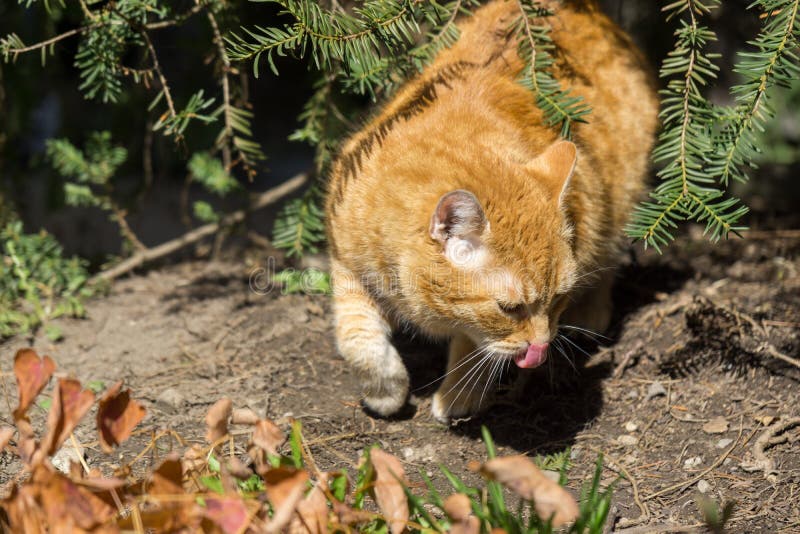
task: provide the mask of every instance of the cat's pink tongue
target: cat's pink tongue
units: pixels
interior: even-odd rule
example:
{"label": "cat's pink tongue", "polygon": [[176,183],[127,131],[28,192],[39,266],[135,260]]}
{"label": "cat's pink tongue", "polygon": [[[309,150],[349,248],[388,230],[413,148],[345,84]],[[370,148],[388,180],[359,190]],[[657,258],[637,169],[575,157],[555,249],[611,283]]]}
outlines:
{"label": "cat's pink tongue", "polygon": [[515,356],[514,360],[517,366],[525,369],[538,367],[545,362],[547,357],[546,354],[548,343],[542,344],[534,344],[530,345],[526,353]]}

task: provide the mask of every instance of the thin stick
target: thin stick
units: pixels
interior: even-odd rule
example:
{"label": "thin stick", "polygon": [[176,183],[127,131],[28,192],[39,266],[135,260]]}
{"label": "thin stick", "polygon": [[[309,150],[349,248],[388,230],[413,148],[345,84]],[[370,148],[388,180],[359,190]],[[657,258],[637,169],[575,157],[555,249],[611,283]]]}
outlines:
{"label": "thin stick", "polygon": [[248,213],[262,208],[297,190],[307,182],[309,177],[307,173],[302,173],[273,188],[261,193],[248,208],[236,211],[226,216],[219,223],[210,223],[196,228],[177,238],[152,248],[149,248],[137,253],[113,267],[100,273],[93,277],[92,281],[105,280],[113,280],[145,264],[173,253],[204,238],[217,232],[221,228],[242,222]]}
{"label": "thin stick", "polygon": [[742,435],[742,422],[740,419],[740,427],[738,435],[732,446],[729,448],[721,455],[717,459],[714,463],[694,477],[686,481],[671,485],[657,492],[644,497],[642,500],[647,501],[659,496],[666,494],[678,489],[683,489],[696,483],[713,470],[723,463],[733,450],[739,445],[739,441]]}

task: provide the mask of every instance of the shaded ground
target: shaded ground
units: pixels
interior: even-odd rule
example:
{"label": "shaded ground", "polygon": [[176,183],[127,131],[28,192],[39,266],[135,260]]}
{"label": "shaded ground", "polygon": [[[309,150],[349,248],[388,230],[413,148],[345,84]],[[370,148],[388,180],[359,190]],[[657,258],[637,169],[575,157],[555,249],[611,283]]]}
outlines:
{"label": "shaded ground", "polygon": [[[292,418],[302,420],[315,459],[322,469],[351,468],[361,448],[375,441],[407,462],[407,472],[427,471],[444,487],[438,462],[467,477],[466,461],[484,457],[479,425],[487,424],[503,453],[545,454],[571,448],[570,488],[576,492],[591,474],[598,451],[606,456],[605,483],[620,477],[611,514],[615,529],[639,525],[697,525],[701,518],[695,501],[701,491],[718,502],[736,500],[731,532],[800,532],[800,427],[786,429],[760,457],[753,450],[762,433],[800,416],[800,369],[779,359],[780,354],[800,358],[800,236],[767,232],[749,239],[713,246],[699,238],[674,244],[665,257],[638,253],[634,262],[622,269],[616,292],[617,312],[611,339],[575,340],[575,369],[561,362],[533,382],[522,403],[501,403],[483,416],[447,429],[429,416],[432,387],[418,389],[407,417],[388,421],[369,418],[359,407],[359,381],[334,351],[329,298],[255,293],[248,287],[250,268],[242,263],[183,263],[119,282],[108,297],[89,303],[90,319],[60,321],[66,338],[57,345],[38,337],[32,345],[55,359],[61,372],[109,384],[122,377],[149,409],[144,428],[123,450],[123,459],[103,455],[91,442],[91,428],[81,428],[75,435],[85,445],[89,464],[107,469],[129,460],[159,428],[173,429],[190,442],[202,440],[202,420],[208,407],[221,396],[231,397],[236,407],[249,407],[285,425]],[[433,380],[443,372],[442,348],[404,341],[416,388]],[[14,401],[11,363],[14,351],[30,342],[14,338],[0,345],[4,399],[0,400],[0,418],[6,424]],[[0,483],[8,480],[15,467],[6,452],[0,459]],[[773,459],[774,471],[760,470],[758,460]],[[153,450],[144,461],[153,463],[165,451]]]}

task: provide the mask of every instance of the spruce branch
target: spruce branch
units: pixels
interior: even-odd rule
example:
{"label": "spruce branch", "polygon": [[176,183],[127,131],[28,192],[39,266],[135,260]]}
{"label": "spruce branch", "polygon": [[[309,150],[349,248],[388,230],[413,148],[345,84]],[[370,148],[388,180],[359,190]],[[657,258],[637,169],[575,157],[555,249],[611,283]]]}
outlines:
{"label": "spruce branch", "polygon": [[651,200],[636,206],[631,223],[625,228],[629,235],[659,250],[674,239],[673,231],[684,220],[695,220],[705,224],[705,232],[713,242],[743,228],[736,223],[748,210],[734,198],[723,199],[724,193],[714,187],[715,180],[709,172],[709,154],[713,154],[712,125],[719,114],[715,107],[703,96],[702,88],[715,79],[718,68],[713,61],[718,55],[707,53],[704,49],[717,38],[710,29],[700,24],[700,17],[708,14],[719,4],[719,0],[679,0],[666,6],[667,20],[680,16],[679,28],[675,32],[676,44],[663,63],[660,72],[662,78],[672,77],[665,90],[661,91],[662,103],[661,117],[663,129],[653,153],[654,161],[665,165],[657,174],[661,182],[650,195]]}
{"label": "spruce branch", "polygon": [[302,57],[309,54],[316,68],[331,71],[333,65],[338,63],[348,71],[369,71],[379,64],[387,49],[392,50],[402,45],[413,43],[413,36],[418,33],[417,8],[423,0],[368,0],[351,15],[340,10],[327,10],[312,0],[270,0],[284,8],[283,13],[293,16],[294,22],[281,28],[256,26],[251,29],[243,28],[244,36],[232,33],[228,36],[229,56],[236,61],[253,60],[254,75],[258,76],[259,61],[264,55],[271,70],[277,74],[273,55],[283,56],[292,53]]}
{"label": "spruce branch", "polygon": [[718,138],[718,159],[709,170],[718,176],[722,184],[727,186],[731,179],[742,182],[748,179],[743,169],[757,152],[755,132],[764,128],[764,122],[774,114],[768,104],[768,91],[776,85],[786,86],[789,81],[800,76],[796,52],[800,30],[798,19],[800,0],[759,0],[750,5],[762,7],[764,24],[762,32],[751,44],[756,51],[740,52],[734,71],[745,77],[745,82],[730,89],[737,102],[735,117],[726,121]]}
{"label": "spruce branch", "polygon": [[552,15],[550,11],[543,7],[538,0],[517,0],[520,16],[513,26],[515,32],[520,40],[519,52],[521,57],[528,65],[521,78],[520,82],[534,93],[538,107],[543,111],[545,120],[549,126],[560,126],[561,137],[570,138],[572,124],[576,122],[586,122],[585,116],[591,112],[591,108],[584,101],[582,97],[572,96],[569,90],[564,90],[549,71],[553,64],[553,58],[549,52],[554,46],[549,36],[550,27],[536,23],[539,19]]}
{"label": "spruce branch", "polygon": [[231,169],[231,156],[230,143],[233,135],[231,111],[230,82],[229,84],[230,61],[225,50],[224,43],[215,15],[211,10],[207,10],[207,18],[212,29],[214,42],[217,47],[218,54],[222,64],[222,73],[220,77],[220,82],[222,87],[223,97],[222,107],[224,119],[224,126],[220,136],[221,143],[220,143],[223,162],[225,168],[229,173]]}
{"label": "spruce branch", "polygon": [[177,114],[170,88],[166,78],[161,68],[155,48],[145,28],[140,33],[146,44],[152,63],[152,70],[155,72],[161,86],[161,91],[166,101],[170,118],[175,118]]}

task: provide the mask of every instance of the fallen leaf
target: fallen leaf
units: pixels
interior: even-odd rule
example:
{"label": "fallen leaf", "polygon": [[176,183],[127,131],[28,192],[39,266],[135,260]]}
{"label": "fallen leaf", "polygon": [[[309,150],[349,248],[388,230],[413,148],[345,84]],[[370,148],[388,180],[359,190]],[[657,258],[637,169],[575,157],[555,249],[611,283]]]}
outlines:
{"label": "fallen leaf", "polygon": [[183,470],[187,472],[192,471],[200,471],[206,464],[206,452],[200,444],[195,443],[191,447],[187,449],[182,458]]}
{"label": "fallen leaf", "polygon": [[262,419],[256,423],[254,432],[252,437],[252,441],[255,446],[267,452],[272,455],[277,455],[279,447],[286,441],[286,437],[276,424],[267,419]]}
{"label": "fallen leaf", "polygon": [[2,501],[2,509],[6,512],[9,528],[9,532],[15,532],[27,534],[44,534],[46,531],[46,519],[43,511],[35,500],[39,491],[31,485],[17,486],[12,484],[10,495]]}
{"label": "fallen leaf", "polygon": [[173,453],[168,455],[155,471],[152,473],[148,487],[148,493],[155,495],[172,495],[184,493],[182,485],[183,475],[183,471],[181,463],[177,453]]}
{"label": "fallen leaf", "polygon": [[709,434],[717,434],[722,433],[727,431],[729,425],[726,419],[722,416],[718,416],[710,420],[701,427],[703,431]]}
{"label": "fallen leaf", "polygon": [[236,457],[231,457],[226,460],[224,464],[228,473],[239,480],[247,480],[255,473],[244,463]]}
{"label": "fallen leaf", "polygon": [[113,385],[98,403],[98,409],[96,418],[101,446],[106,453],[112,453],[115,447],[130,437],[134,428],[141,422],[145,415],[146,411],[138,402],[130,398],[130,389],[121,392],[122,380]]}
{"label": "fallen leaf", "polygon": [[38,486],[40,493],[39,499],[46,516],[51,531],[58,531],[59,527],[71,527],[60,532],[70,532],[75,527],[85,530],[91,530],[103,525],[116,515],[116,510],[100,498],[94,495],[87,489],[75,484],[67,477],[41,465],[34,473],[32,481],[34,487]]}
{"label": "fallen leaf", "polygon": [[226,397],[217,401],[209,410],[206,416],[205,421],[207,427],[206,440],[212,443],[216,442],[228,434],[228,420],[232,411],[232,401]]}
{"label": "fallen leaf", "polygon": [[467,495],[459,492],[448,497],[444,502],[444,510],[453,521],[449,534],[478,534],[480,531],[480,521],[476,516],[472,515],[472,508],[470,500]]}
{"label": "fallen leaf", "polygon": [[328,510],[327,499],[319,486],[328,483],[324,480],[320,480],[304,499],[299,502],[297,506],[297,511],[305,529],[310,534],[324,534],[328,532]]}
{"label": "fallen leaf", "polygon": [[14,420],[23,418],[29,407],[48,382],[56,368],[54,361],[48,356],[40,358],[36,352],[30,349],[21,349],[16,354],[14,360],[14,373],[16,378],[19,395],[19,403],[13,414]]}
{"label": "fallen leaf", "polygon": [[91,391],[82,389],[81,383],[75,379],[67,378],[60,378],[53,394],[53,401],[48,415],[47,426],[47,433],[42,443],[42,449],[48,456],[55,453],[91,407],[95,399],[95,395]]}
{"label": "fallen leaf", "polygon": [[267,533],[276,533],[282,531],[290,522],[299,503],[303,496],[309,477],[308,471],[287,467],[276,468],[259,470],[264,481],[267,497],[273,508],[273,515],[265,529]]}
{"label": "fallen leaf", "polygon": [[535,510],[540,517],[545,520],[552,517],[552,526],[558,527],[571,522],[577,518],[579,510],[575,500],[562,486],[546,477],[536,465],[528,458],[521,455],[491,459],[480,467],[481,473],[488,478],[498,481],[525,499],[533,502]]}
{"label": "fallen leaf", "polygon": [[772,422],[776,420],[776,417],[771,415],[759,415],[754,417],[755,421],[759,422],[760,423],[764,426],[769,426]]}
{"label": "fallen leaf", "polygon": [[244,501],[238,497],[205,497],[205,507],[203,511],[203,515],[213,522],[226,534],[233,534],[245,532],[251,521],[251,515]]}
{"label": "fallen leaf", "polygon": [[405,476],[404,470],[398,458],[378,448],[370,450],[370,461],[375,471],[376,476],[373,489],[377,503],[384,516],[392,534],[399,534],[404,530],[409,518],[408,504],[406,494],[401,482]]}
{"label": "fallen leaf", "polygon": [[252,410],[248,408],[240,408],[232,410],[231,421],[232,424],[240,424],[255,425],[260,419],[256,413]]}
{"label": "fallen leaf", "polygon": [[12,438],[14,433],[14,429],[10,427],[3,427],[0,431],[0,453],[4,450]]}

